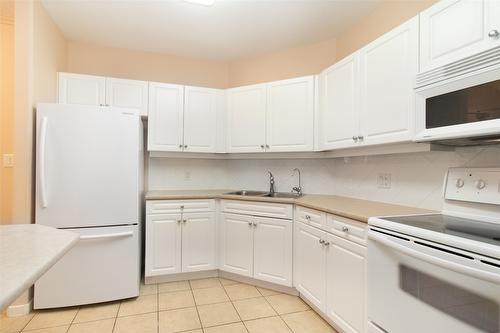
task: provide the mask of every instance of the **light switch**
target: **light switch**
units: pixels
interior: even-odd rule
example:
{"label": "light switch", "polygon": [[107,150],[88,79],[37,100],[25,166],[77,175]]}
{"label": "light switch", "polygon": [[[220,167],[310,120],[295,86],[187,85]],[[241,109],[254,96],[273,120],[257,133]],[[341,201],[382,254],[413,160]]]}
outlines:
{"label": "light switch", "polygon": [[7,168],[11,168],[14,167],[14,154],[3,154],[3,167]]}

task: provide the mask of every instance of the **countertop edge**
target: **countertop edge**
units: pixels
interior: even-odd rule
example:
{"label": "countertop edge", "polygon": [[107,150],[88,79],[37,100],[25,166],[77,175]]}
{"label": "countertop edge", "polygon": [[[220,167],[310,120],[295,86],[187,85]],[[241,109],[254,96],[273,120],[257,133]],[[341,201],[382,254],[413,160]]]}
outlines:
{"label": "countertop edge", "polygon": [[29,288],[46,272],[66,254],[69,250],[73,248],[75,244],[79,241],[79,237],[76,233],[69,242],[55,255],[42,266],[37,269],[37,271],[23,279],[21,279],[19,284],[16,288],[6,291],[10,294],[4,294],[0,296],[0,311],[2,311],[10,305],[24,292]]}

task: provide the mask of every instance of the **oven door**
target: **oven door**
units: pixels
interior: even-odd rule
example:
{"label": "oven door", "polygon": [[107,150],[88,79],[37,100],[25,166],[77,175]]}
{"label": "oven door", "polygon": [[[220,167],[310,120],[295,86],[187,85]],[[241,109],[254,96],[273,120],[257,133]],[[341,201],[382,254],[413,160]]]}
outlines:
{"label": "oven door", "polygon": [[411,333],[434,332],[472,333],[487,332],[500,332],[500,261],[492,258],[478,256],[461,250],[395,233],[371,226],[369,231],[368,254],[368,316],[370,332]]}
{"label": "oven door", "polygon": [[496,138],[500,133],[500,69],[497,65],[497,68],[470,73],[454,79],[441,81],[415,90],[416,116],[416,130],[415,141],[420,142],[441,140],[439,141],[468,138]]}

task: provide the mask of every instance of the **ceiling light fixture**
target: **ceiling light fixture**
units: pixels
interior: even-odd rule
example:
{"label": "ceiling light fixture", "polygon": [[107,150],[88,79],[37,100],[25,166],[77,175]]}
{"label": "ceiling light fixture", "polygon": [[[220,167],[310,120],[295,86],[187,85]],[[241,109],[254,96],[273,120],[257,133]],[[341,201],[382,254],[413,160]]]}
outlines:
{"label": "ceiling light fixture", "polygon": [[193,4],[205,6],[212,6],[214,4],[215,0],[182,0],[184,1]]}

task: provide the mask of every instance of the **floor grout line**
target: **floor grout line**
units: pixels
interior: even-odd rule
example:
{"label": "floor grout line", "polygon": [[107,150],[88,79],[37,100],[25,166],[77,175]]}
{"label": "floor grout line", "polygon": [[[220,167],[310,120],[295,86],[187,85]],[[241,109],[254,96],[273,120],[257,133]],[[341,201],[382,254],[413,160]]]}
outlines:
{"label": "floor grout line", "polygon": [[[241,317],[241,316],[236,308],[227,291],[224,285],[223,284],[223,289],[226,294],[227,298],[228,296],[229,301],[231,304],[241,322],[245,328],[245,329],[248,333],[248,330]],[[220,280],[219,281],[220,283]]]}

